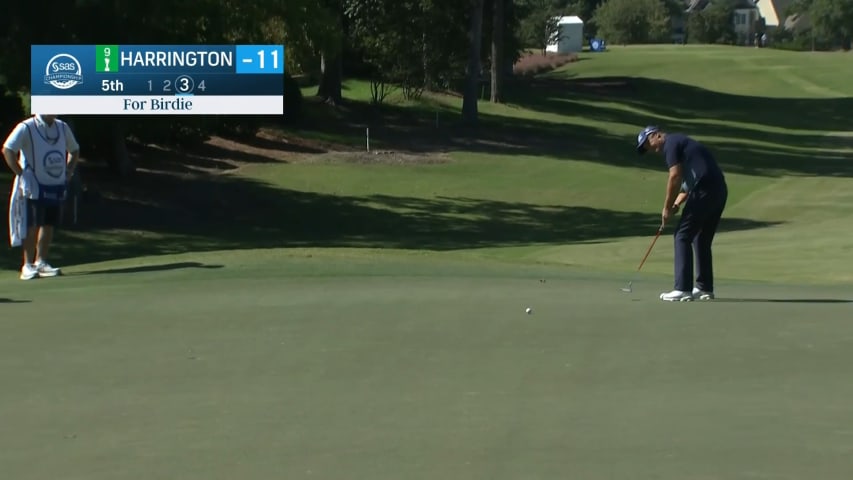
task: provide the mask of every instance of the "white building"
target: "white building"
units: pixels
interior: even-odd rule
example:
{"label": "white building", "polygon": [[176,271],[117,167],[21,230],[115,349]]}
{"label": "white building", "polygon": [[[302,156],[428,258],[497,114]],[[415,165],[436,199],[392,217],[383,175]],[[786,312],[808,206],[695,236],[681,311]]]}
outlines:
{"label": "white building", "polygon": [[759,10],[760,14],[765,20],[765,25],[772,28],[776,27],[780,27],[784,25],[786,19],[785,10],[793,4],[795,0],[757,0],[755,4]]}
{"label": "white building", "polygon": [[565,53],[582,52],[584,41],[584,35],[583,30],[584,22],[577,16],[564,16],[562,17],[556,17],[557,21],[557,34],[555,39],[546,46],[546,52]]}
{"label": "white building", "polygon": [[738,5],[733,14],[734,30],[739,45],[753,45],[755,40],[756,30],[756,23],[760,17],[760,11],[750,0],[744,0]]}

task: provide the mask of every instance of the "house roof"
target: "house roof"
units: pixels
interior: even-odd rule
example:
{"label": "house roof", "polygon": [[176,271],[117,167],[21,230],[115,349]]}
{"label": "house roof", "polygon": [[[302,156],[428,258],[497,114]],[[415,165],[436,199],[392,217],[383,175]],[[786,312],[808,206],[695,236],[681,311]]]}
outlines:
{"label": "house roof", "polygon": [[704,10],[709,4],[711,0],[685,0],[686,5],[686,12],[691,12]]}
{"label": "house roof", "polygon": [[741,9],[748,9],[757,8],[757,0],[742,0],[734,6],[736,7],[734,8]]}
{"label": "house roof", "polygon": [[584,23],[582,19],[580,17],[576,16],[563,16],[561,17],[557,17],[557,23],[560,24],[582,24]]}
{"label": "house roof", "polygon": [[794,0],[758,0],[757,5],[761,14],[765,19],[767,25],[780,26],[785,23],[786,15],[786,11],[794,2]]}
{"label": "house roof", "polygon": [[807,12],[802,14],[794,14],[789,16],[785,19],[784,26],[785,30],[800,31],[808,28],[810,24],[810,20]]}
{"label": "house roof", "polygon": [[[690,12],[701,11],[707,8],[714,0],[685,0],[686,12]],[[756,4],[758,0],[741,0],[733,6],[737,9],[756,8]]]}

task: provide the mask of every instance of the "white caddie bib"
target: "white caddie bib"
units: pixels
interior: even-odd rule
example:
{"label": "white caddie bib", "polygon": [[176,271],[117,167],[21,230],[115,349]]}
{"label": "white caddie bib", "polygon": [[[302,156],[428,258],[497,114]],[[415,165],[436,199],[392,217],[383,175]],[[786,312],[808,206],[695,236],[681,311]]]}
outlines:
{"label": "white caddie bib", "polygon": [[32,171],[39,186],[39,192],[38,201],[45,205],[59,205],[65,200],[67,187],[66,178],[66,150],[65,123],[56,119],[53,126],[48,128],[39,128],[34,116],[33,117],[24,121],[30,140],[30,148],[28,152],[24,149],[21,153],[21,167]]}

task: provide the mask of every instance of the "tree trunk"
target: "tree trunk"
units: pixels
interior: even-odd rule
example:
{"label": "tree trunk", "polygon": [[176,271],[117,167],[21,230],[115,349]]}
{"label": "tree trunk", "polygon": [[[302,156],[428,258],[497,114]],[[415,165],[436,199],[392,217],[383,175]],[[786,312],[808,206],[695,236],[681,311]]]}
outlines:
{"label": "tree trunk", "polygon": [[505,74],[504,41],[504,30],[505,26],[504,17],[504,0],[493,0],[493,15],[491,57],[491,102],[500,104],[503,100],[503,82]]}
{"label": "tree trunk", "polygon": [[120,178],[126,178],[133,174],[135,170],[133,163],[127,150],[125,132],[121,120],[116,120],[112,122],[110,129],[110,141],[112,148],[112,155],[110,158],[110,163],[113,169]]}
{"label": "tree trunk", "polygon": [[421,43],[422,65],[424,76],[424,88],[428,91],[433,91],[434,87],[434,84],[431,66],[429,56],[429,48],[426,30],[423,31],[421,37]]}
{"label": "tree trunk", "polygon": [[479,88],[481,68],[480,62],[482,27],[484,0],[470,0],[471,20],[469,31],[469,56],[466,74],[466,83],[463,98],[462,114],[463,122],[470,124],[476,124],[478,119],[478,106]]}
{"label": "tree trunk", "polygon": [[321,75],[317,95],[322,98],[327,102],[336,105],[341,103],[342,99],[342,59],[340,54],[330,57],[325,54],[321,54]]}

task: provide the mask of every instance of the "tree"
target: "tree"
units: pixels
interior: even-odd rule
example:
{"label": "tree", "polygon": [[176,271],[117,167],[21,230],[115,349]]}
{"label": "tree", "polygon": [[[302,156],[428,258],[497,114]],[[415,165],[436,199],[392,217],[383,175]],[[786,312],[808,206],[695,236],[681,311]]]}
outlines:
{"label": "tree", "polygon": [[504,34],[506,25],[504,12],[505,8],[505,0],[493,0],[493,18],[492,31],[491,54],[491,102],[498,103],[502,102],[503,98],[503,81],[505,73]]}
{"label": "tree", "polygon": [[791,6],[789,13],[807,13],[810,19],[813,33],[818,39],[829,41],[836,45],[840,45],[846,50],[850,49],[853,36],[853,0],[799,0]]}
{"label": "tree", "polygon": [[345,10],[351,33],[351,40],[368,67],[371,85],[372,101],[377,104],[382,103],[395,83],[407,86],[414,84],[422,84],[423,76],[421,69],[420,55],[422,46],[416,40],[419,5],[412,1],[364,0],[346,0]]}
{"label": "tree", "polygon": [[484,0],[468,0],[470,11],[469,42],[468,63],[466,71],[466,80],[463,95],[462,117],[464,122],[472,125],[477,123],[478,117],[478,105],[479,89],[481,74],[481,64],[480,60],[482,37],[482,26],[483,18]]}
{"label": "tree", "polygon": [[317,96],[321,97],[328,103],[336,105],[342,101],[343,51],[343,44],[345,33],[345,21],[344,6],[342,0],[322,0],[320,7],[321,15],[325,21],[316,29],[312,33],[312,37],[316,39],[320,56],[320,78],[318,84]]}
{"label": "tree", "polygon": [[[317,0],[255,0],[251,2],[236,0],[151,0],[144,2],[129,0],[77,0],[70,2],[48,0],[42,4],[27,2],[11,2],[5,10],[4,29],[0,33],[0,71],[12,91],[25,93],[29,88],[29,69],[20,67],[29,64],[29,44],[99,44],[107,39],[116,44],[221,44],[284,43],[287,47],[288,69],[313,62],[316,55],[314,51],[328,31],[321,28],[326,21],[316,7]],[[122,176],[134,171],[125,146],[126,138],[131,135],[142,140],[164,142],[189,139],[202,140],[209,132],[222,131],[238,123],[240,129],[255,124],[251,119],[235,122],[220,118],[200,117],[147,118],[116,116],[83,116],[71,118],[89,159],[99,153]]]}
{"label": "tree", "polygon": [[605,0],[574,0],[569,2],[567,10],[580,17],[584,22],[584,34],[589,37],[594,36],[597,32],[597,26],[594,19],[594,14],[597,8],[604,3]]}
{"label": "tree", "polygon": [[416,31],[420,33],[420,45],[421,68],[424,76],[423,87],[432,90],[457,87],[457,81],[464,78],[465,66],[467,62],[467,50],[459,47],[468,43],[468,29],[465,22],[460,20],[467,18],[469,14],[468,2],[456,0],[420,0],[419,26]]}
{"label": "tree", "polygon": [[541,51],[543,56],[547,45],[556,41],[559,30],[557,17],[564,13],[555,0],[519,0],[516,5],[520,19],[519,26],[519,36],[524,47],[534,47]]}
{"label": "tree", "polygon": [[653,43],[669,40],[671,33],[671,23],[667,4],[662,0],[607,0],[596,9],[593,19],[598,28],[599,34],[610,42],[620,44]]}
{"label": "tree", "polygon": [[691,12],[688,18],[687,27],[689,34],[689,42],[694,43],[703,43],[707,44],[716,43],[728,44],[734,42],[736,38],[733,21],[736,7],[739,2],[735,0],[721,0],[713,3],[703,10]]}

